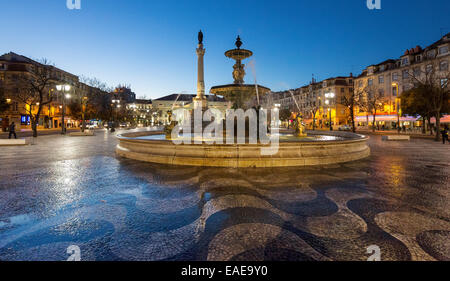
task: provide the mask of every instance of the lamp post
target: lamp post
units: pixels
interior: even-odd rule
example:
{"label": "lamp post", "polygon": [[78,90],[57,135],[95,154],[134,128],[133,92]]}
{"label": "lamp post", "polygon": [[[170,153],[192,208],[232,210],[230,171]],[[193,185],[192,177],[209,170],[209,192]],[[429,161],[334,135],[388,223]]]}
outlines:
{"label": "lamp post", "polygon": [[395,103],[396,101],[397,119],[397,130],[400,135],[400,120],[401,110],[400,108],[401,104],[401,100],[399,96],[399,87],[398,83],[394,82],[393,81],[392,85],[395,90],[396,95]]}
{"label": "lamp post", "polygon": [[62,134],[66,134],[65,118],[66,104],[66,99],[70,99],[71,96],[70,95],[68,92],[71,90],[71,86],[69,85],[57,85],[56,87],[57,91],[61,93],[62,95],[62,100],[63,104],[62,109]]}
{"label": "lamp post", "polygon": [[85,115],[87,100],[88,102],[88,97],[86,96],[85,95],[82,99],[82,132],[84,132],[86,127]]}
{"label": "lamp post", "polygon": [[331,109],[332,99],[334,99],[335,95],[334,93],[326,93],[325,95],[326,101],[325,99],[325,103],[328,107],[329,115],[329,119],[330,131],[333,131],[332,122],[332,111]]}
{"label": "lamp post", "polygon": [[117,121],[117,108],[121,108],[120,101],[119,99],[113,99],[112,101],[114,109],[115,118],[112,118],[116,120],[114,120],[112,126],[113,128],[111,129],[114,129],[114,122],[115,121]]}

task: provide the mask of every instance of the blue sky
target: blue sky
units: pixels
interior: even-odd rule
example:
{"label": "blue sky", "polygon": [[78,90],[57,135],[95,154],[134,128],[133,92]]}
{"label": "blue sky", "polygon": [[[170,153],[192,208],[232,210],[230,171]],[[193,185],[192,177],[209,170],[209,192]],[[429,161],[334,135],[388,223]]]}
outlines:
{"label": "blue sky", "polygon": [[196,85],[196,57],[195,52],[198,30],[202,29],[205,35],[205,77],[207,89],[215,85],[227,84],[233,81],[231,74],[233,62],[224,56],[225,51],[234,47],[235,38],[239,33],[244,43],[243,47],[253,51],[254,71],[247,69],[246,83],[254,83],[254,74],[260,84],[268,87],[275,91],[302,86],[310,81],[313,73],[319,79],[348,74],[359,74],[365,66],[399,56],[407,49],[418,45],[425,46],[438,40],[442,34],[450,33],[450,0],[381,0],[382,10],[368,10],[365,0],[311,0],[307,1],[223,0],[163,0],[81,0],[82,10],[67,10],[65,0],[0,0],[0,22],[1,30],[0,53],[13,51],[31,58],[47,58],[61,68],[74,74],[96,77],[112,86],[121,83],[130,84],[139,97],[155,98],[172,93],[186,92],[195,93]]}

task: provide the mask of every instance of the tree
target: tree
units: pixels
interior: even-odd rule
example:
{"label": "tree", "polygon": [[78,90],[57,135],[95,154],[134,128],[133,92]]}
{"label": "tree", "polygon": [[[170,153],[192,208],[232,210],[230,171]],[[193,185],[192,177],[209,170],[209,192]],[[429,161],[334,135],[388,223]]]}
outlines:
{"label": "tree", "polygon": [[402,112],[409,115],[418,117],[420,115],[423,119],[422,133],[425,134],[426,132],[425,124],[427,119],[430,126],[430,122],[432,111],[427,100],[427,89],[423,87],[419,86],[419,87],[414,88],[404,92],[401,95],[401,102]]}
{"label": "tree", "polygon": [[344,106],[349,110],[351,120],[352,130],[354,134],[356,131],[355,118],[355,114],[354,116],[355,109],[358,104],[358,97],[359,97],[358,93],[356,89],[354,89],[354,90],[347,93],[342,96],[341,99],[340,104]]}
{"label": "tree", "polygon": [[78,106],[74,106],[74,110],[77,110],[78,114],[82,121],[81,131],[84,132],[86,127],[86,118],[90,119],[94,118],[98,118],[102,115],[104,115],[104,110],[107,109],[107,105],[109,105],[110,101],[109,93],[111,92],[107,85],[96,78],[89,78],[81,75],[80,80],[80,85],[75,92],[76,92],[76,99]]}
{"label": "tree", "polygon": [[19,74],[11,80],[11,85],[8,85],[15,94],[15,99],[24,104],[26,112],[30,116],[30,120],[33,132],[33,137],[37,137],[37,126],[44,106],[50,104],[53,100],[53,96],[51,90],[54,86],[56,81],[52,75],[53,66],[49,64],[48,60],[42,59],[40,63],[32,66],[27,69],[27,71]]}
{"label": "tree", "polygon": [[[291,111],[289,109],[285,108],[285,109],[280,110],[279,117],[281,121],[289,121],[292,115]],[[288,123],[288,127],[289,129],[289,125]]]}
{"label": "tree", "polygon": [[371,112],[373,117],[372,127],[372,131],[375,132],[376,115],[378,110],[381,110],[383,107],[383,100],[384,98],[381,92],[375,90],[373,86],[370,86],[366,87],[366,93],[365,91],[369,112]]}
{"label": "tree", "polygon": [[449,111],[450,86],[449,84],[450,74],[448,62],[442,61],[441,62],[435,61],[429,63],[423,67],[419,67],[408,73],[412,87],[426,94],[426,98],[424,100],[427,106],[430,111],[430,115],[434,116],[436,120],[436,131],[435,140],[440,141],[440,119],[444,113]]}
{"label": "tree", "polygon": [[363,88],[360,88],[354,92],[354,98],[360,110],[367,113],[366,118],[367,116],[367,123],[369,123],[369,114],[373,115],[373,123],[372,130],[375,131],[376,115],[378,110],[381,110],[383,107],[383,100],[384,98],[382,93],[378,91],[371,85],[367,85]]}
{"label": "tree", "polygon": [[312,117],[313,121],[313,130],[315,130],[316,126],[316,116],[320,109],[318,106],[313,106],[311,110]]}

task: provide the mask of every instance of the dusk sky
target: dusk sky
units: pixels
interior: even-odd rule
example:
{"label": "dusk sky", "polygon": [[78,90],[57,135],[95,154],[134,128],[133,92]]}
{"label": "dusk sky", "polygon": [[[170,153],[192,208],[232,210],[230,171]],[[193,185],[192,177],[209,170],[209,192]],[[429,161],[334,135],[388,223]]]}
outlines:
{"label": "dusk sky", "polygon": [[113,86],[122,83],[130,84],[138,97],[157,98],[168,94],[184,92],[195,93],[196,86],[197,60],[195,52],[198,31],[202,28],[205,38],[205,76],[207,92],[211,86],[232,83],[232,61],[224,56],[225,51],[233,48],[236,36],[241,35],[244,48],[254,51],[254,56],[245,62],[253,61],[254,69],[247,69],[246,83],[254,83],[254,71],[259,83],[275,91],[298,87],[308,83],[313,73],[319,80],[334,76],[347,75],[352,71],[356,76],[368,65],[380,62],[389,58],[397,58],[408,48],[428,45],[440,39],[441,35],[450,32],[450,0],[382,0],[382,10],[368,10],[365,0],[276,1],[246,0],[229,1],[213,0],[198,1],[170,0],[81,0],[82,10],[70,10],[66,8],[66,0],[0,0],[0,23],[2,27],[0,49],[1,54],[12,51],[34,59],[47,58],[58,67],[74,74],[95,77]]}

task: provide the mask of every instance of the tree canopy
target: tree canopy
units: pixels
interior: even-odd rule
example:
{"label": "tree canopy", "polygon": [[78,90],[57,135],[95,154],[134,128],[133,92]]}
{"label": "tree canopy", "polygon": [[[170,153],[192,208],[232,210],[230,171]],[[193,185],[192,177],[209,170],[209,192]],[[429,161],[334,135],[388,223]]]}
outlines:
{"label": "tree canopy", "polygon": [[292,115],[291,111],[288,109],[284,109],[280,110],[280,112],[279,117],[281,121],[286,121],[290,120],[290,119]]}

